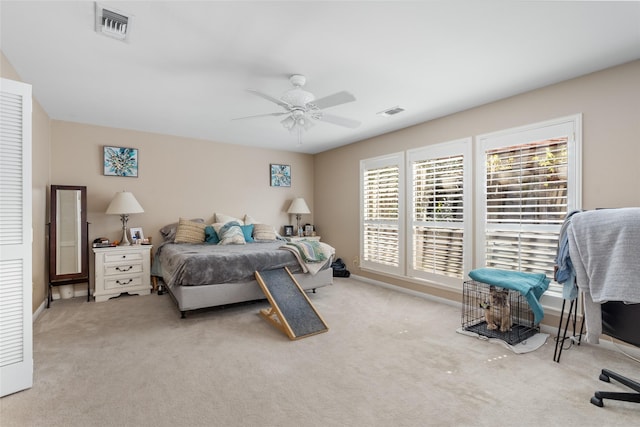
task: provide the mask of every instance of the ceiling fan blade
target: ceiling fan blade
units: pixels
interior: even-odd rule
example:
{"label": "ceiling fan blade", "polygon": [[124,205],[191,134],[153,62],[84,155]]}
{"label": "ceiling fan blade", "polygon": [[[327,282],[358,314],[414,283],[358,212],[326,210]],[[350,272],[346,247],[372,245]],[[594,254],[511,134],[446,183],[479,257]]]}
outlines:
{"label": "ceiling fan blade", "polygon": [[270,113],[257,115],[242,117],[238,118],[234,118],[231,120],[239,120],[255,118],[261,117],[272,116],[279,116],[283,115],[290,114],[290,112],[276,112],[274,113]]}
{"label": "ceiling fan blade", "polygon": [[323,113],[318,115],[317,119],[325,122],[333,124],[350,128],[356,128],[360,126],[361,122],[355,120],[329,114]]}
{"label": "ceiling fan blade", "polygon": [[354,101],[356,100],[355,96],[350,93],[346,91],[342,91],[313,101],[309,103],[315,106],[319,109],[323,109]]}
{"label": "ceiling fan blade", "polygon": [[292,107],[292,106],[282,101],[271,96],[255,90],[249,89],[247,89],[247,91],[265,99],[272,102],[277,104],[288,110]]}

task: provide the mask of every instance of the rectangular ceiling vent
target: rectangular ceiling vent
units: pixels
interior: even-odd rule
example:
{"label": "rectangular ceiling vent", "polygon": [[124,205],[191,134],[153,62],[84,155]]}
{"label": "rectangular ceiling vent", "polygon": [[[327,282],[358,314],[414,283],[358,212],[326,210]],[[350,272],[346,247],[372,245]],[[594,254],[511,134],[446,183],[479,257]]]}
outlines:
{"label": "rectangular ceiling vent", "polygon": [[406,110],[405,109],[398,106],[385,110],[378,113],[376,114],[387,117],[394,115],[402,112]]}
{"label": "rectangular ceiling vent", "polygon": [[97,32],[109,37],[128,42],[130,33],[133,16],[113,8],[108,8],[96,3],[96,32]]}

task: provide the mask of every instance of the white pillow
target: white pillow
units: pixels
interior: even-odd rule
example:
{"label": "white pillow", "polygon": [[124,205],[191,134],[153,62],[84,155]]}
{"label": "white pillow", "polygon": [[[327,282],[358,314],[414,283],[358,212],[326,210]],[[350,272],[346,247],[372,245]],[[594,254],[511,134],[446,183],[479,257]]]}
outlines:
{"label": "white pillow", "polygon": [[224,214],[220,213],[214,213],[215,223],[222,223],[224,224],[229,222],[234,221],[238,222],[239,225],[244,225],[244,221],[241,219]]}
{"label": "white pillow", "polygon": [[245,214],[244,221],[244,225],[257,224],[258,222],[252,216]]}

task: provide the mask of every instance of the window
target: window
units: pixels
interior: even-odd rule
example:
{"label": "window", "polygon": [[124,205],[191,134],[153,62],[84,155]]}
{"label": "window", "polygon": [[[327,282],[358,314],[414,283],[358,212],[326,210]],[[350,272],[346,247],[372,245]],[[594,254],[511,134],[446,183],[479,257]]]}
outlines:
{"label": "window", "polygon": [[467,241],[471,242],[471,217],[465,212],[471,208],[470,176],[471,168],[471,138],[445,143],[408,151],[408,188],[410,188],[409,207],[411,228],[410,232],[409,261],[408,271],[410,276],[422,278],[441,283],[446,283],[457,286],[471,267],[471,254],[470,245]]}
{"label": "window", "polygon": [[478,237],[478,265],[518,271],[543,273],[552,278],[560,228],[567,213],[580,207],[579,143],[580,116],[571,117],[479,137],[478,171],[480,175],[478,194],[483,196],[478,200],[479,218],[478,223],[483,225]]}
{"label": "window", "polygon": [[[560,228],[567,213],[581,208],[581,116],[577,115],[476,137],[475,164],[472,158],[472,139],[468,138],[406,151],[406,164],[403,168],[404,152],[360,161],[361,193],[361,264],[363,268],[410,278],[416,278],[461,290],[463,281],[471,269],[485,266],[525,272],[541,272],[552,278]],[[561,287],[551,284],[551,293],[561,293]]]}
{"label": "window", "polygon": [[404,158],[403,153],[399,153],[374,159],[362,160],[360,166],[361,190],[361,263],[362,267],[390,273],[402,274],[404,270],[404,260],[402,248],[404,240],[403,235],[403,193],[404,189],[403,180],[403,166]]}

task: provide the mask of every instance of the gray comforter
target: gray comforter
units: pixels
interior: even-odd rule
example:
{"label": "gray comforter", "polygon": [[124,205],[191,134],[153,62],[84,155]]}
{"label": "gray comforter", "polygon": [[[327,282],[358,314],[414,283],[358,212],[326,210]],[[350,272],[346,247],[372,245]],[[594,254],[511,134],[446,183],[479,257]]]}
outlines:
{"label": "gray comforter", "polygon": [[287,267],[293,274],[302,271],[300,264],[294,255],[290,251],[279,249],[285,242],[280,241],[248,243],[244,245],[225,245],[164,243],[158,248],[154,260],[153,272],[161,272],[164,282],[171,287],[178,285],[187,286],[227,283],[254,279],[254,272]]}

